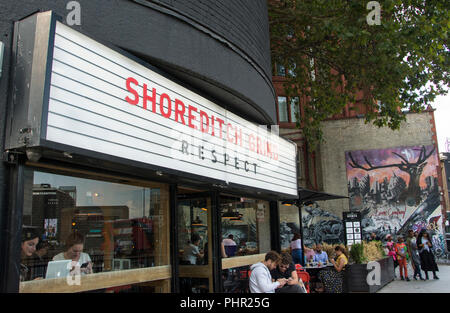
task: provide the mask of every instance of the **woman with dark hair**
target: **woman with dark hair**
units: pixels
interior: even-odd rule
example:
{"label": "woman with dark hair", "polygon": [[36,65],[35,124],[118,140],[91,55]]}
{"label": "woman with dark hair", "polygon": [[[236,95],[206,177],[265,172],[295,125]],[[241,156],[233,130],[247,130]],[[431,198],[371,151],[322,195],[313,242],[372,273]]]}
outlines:
{"label": "woman with dark hair", "polygon": [[33,262],[32,258],[36,250],[36,247],[39,242],[39,235],[36,229],[32,227],[23,226],[22,231],[21,257],[20,272],[20,281],[27,281],[33,279]]}
{"label": "woman with dark hair", "polygon": [[433,279],[439,279],[436,274],[436,271],[440,271],[438,269],[432,249],[433,248],[432,244],[431,239],[428,233],[425,229],[422,229],[419,234],[417,240],[417,246],[419,250],[421,265],[422,270],[425,272],[426,280],[429,279],[428,275],[428,271],[433,271]]}
{"label": "woman with dark hair", "polygon": [[291,253],[293,261],[296,264],[302,264],[303,262],[301,261],[302,257],[302,247],[301,238],[300,234],[296,233],[294,233],[294,235],[290,244]]}
{"label": "woman with dark hair", "polygon": [[336,258],[329,261],[333,264],[333,268],[328,268],[320,271],[318,275],[319,280],[323,283],[325,292],[330,293],[343,293],[344,271],[345,267],[348,262],[348,258],[346,255],[345,247],[337,246],[335,248]]}

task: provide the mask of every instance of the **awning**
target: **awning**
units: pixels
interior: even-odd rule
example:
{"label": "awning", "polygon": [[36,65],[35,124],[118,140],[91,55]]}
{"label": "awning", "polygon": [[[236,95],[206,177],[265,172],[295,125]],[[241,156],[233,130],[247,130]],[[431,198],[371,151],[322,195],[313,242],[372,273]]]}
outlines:
{"label": "awning", "polygon": [[347,198],[350,198],[346,196],[337,195],[324,192],[311,190],[303,188],[299,188],[298,191],[299,196],[298,199],[286,200],[281,203],[286,204],[291,204],[304,203],[316,201],[322,201],[338,199]]}

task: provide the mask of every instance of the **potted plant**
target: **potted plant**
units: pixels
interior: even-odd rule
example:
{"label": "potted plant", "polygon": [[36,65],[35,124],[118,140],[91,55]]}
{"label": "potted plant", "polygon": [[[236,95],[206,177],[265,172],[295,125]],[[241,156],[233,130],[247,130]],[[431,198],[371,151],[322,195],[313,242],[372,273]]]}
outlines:
{"label": "potted plant", "polygon": [[[394,279],[394,267],[392,258],[386,255],[380,241],[372,241],[370,242],[364,242],[352,245],[349,254],[350,257],[348,266],[346,270],[346,286],[348,292],[368,292],[372,293],[378,290]],[[370,267],[368,269],[368,263],[373,261],[378,262],[380,271],[377,275],[379,275],[380,283],[379,285],[375,284],[368,284],[367,279],[369,275],[374,269]]]}

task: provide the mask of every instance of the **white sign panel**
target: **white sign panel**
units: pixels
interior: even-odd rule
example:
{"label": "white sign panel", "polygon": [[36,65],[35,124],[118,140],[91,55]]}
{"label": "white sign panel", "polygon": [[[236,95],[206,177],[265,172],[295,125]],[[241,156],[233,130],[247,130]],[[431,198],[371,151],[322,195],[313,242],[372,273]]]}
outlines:
{"label": "white sign panel", "polygon": [[296,158],[296,145],[236,115],[129,58],[99,43],[61,23],[57,22],[53,55],[47,133],[47,140],[166,168],[216,179],[229,183],[233,183],[297,196]]}

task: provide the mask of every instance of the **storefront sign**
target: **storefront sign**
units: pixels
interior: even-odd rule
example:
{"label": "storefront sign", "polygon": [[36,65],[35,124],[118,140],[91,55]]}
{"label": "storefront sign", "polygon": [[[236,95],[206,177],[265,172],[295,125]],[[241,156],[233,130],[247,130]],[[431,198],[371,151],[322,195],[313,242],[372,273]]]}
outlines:
{"label": "storefront sign", "polygon": [[205,98],[124,55],[74,30],[60,22],[56,22],[53,44],[51,53],[48,110],[43,110],[47,124],[42,138],[48,142],[62,144],[153,165],[158,167],[211,178],[219,181],[266,190],[288,195],[297,195],[296,151],[295,144],[226,110],[221,106]]}

